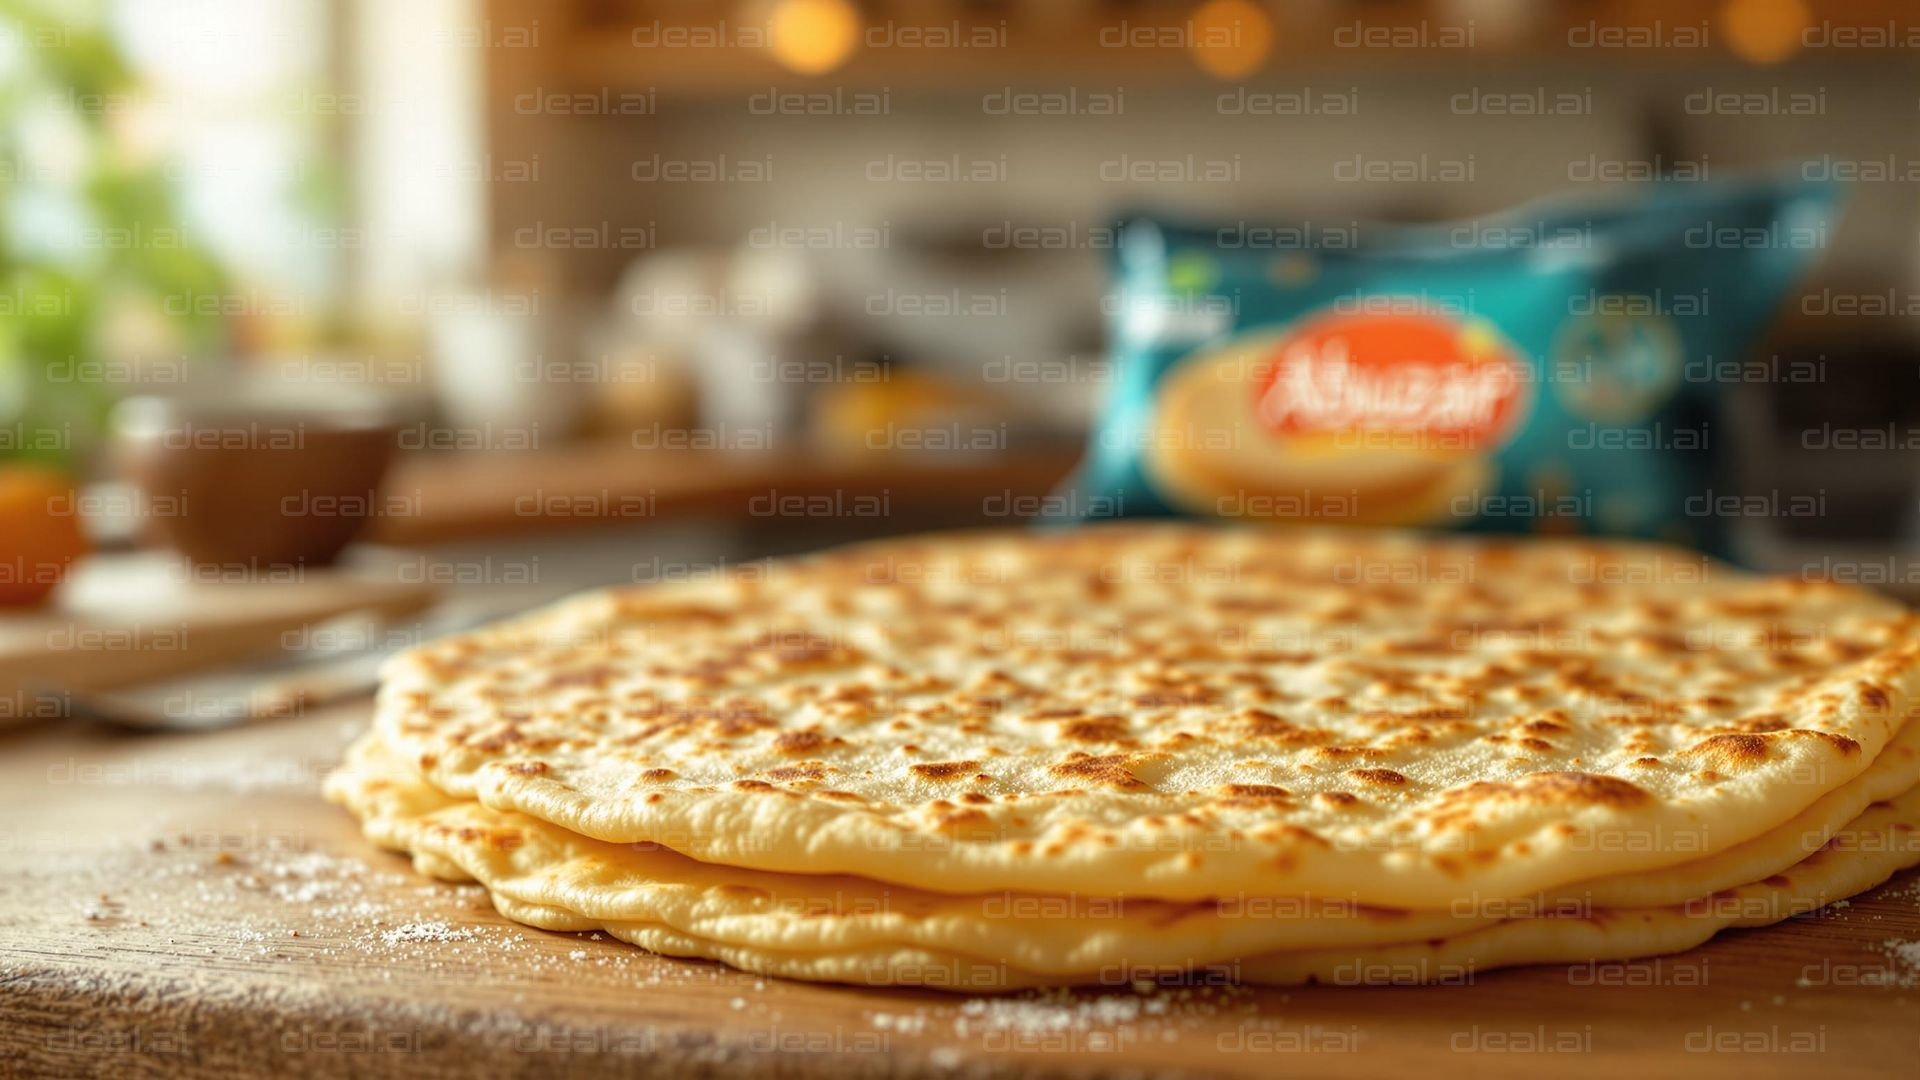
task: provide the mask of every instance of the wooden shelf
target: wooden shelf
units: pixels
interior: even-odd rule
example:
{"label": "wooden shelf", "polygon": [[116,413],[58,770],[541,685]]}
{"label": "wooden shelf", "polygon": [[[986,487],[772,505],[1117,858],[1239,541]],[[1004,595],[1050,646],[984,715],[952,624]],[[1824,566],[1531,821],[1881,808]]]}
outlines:
{"label": "wooden shelf", "polygon": [[848,517],[883,508],[887,516],[946,516],[972,508],[984,519],[997,514],[989,499],[1031,499],[1053,490],[1078,460],[1078,449],[975,457],[873,451],[834,455],[806,453],[636,450],[618,441],[527,453],[424,454],[401,460],[385,483],[386,502],[408,511],[377,518],[365,539],[404,546],[702,515],[767,519],[834,516],[836,503]]}
{"label": "wooden shelf", "polygon": [[[551,74],[576,94],[657,92],[680,99],[774,90],[783,92],[892,91],[909,94],[976,94],[998,86],[1063,86],[1099,79],[1134,85],[1227,86],[1315,74],[1422,69],[1479,70],[1490,64],[1558,64],[1579,60],[1651,70],[1688,70],[1707,64],[1742,65],[1720,20],[1722,4],[1708,0],[1598,0],[1590,3],[1541,5],[1529,20],[1509,31],[1429,3],[1399,1],[1351,6],[1267,6],[1273,17],[1273,49],[1257,71],[1242,80],[1216,81],[1199,69],[1177,35],[1155,45],[1123,43],[1184,32],[1195,4],[1090,5],[1079,17],[1037,17],[1031,4],[983,14],[968,7],[937,13],[887,7],[867,14],[878,48],[864,42],[842,68],[814,77],[787,71],[736,24],[677,24],[685,9],[650,14],[645,4],[634,5],[627,23],[604,13],[566,34]],[[1837,29],[1887,37],[1888,27],[1920,26],[1912,9],[1885,0],[1816,9],[1814,30],[1830,39]],[[1801,48],[1784,62],[1791,65],[1910,59],[1905,43],[1865,43],[1848,48]],[[904,30],[937,29],[956,39],[998,31],[999,44],[969,47],[897,47],[886,43]],[[698,36],[677,47],[652,44],[655,23]],[[1444,43],[1471,27],[1467,48]],[[1634,41],[1663,43],[1661,47],[1631,47]]]}

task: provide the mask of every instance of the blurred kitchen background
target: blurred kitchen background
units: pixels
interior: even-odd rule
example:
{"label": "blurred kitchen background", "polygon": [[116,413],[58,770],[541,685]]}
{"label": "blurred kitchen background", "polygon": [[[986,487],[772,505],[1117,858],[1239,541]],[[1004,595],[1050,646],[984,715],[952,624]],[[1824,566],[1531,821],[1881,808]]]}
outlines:
{"label": "blurred kitchen background", "polygon": [[[1821,495],[1824,515],[1743,521],[1742,554],[1787,570],[1834,558],[1907,560],[1920,498],[1906,432],[1920,424],[1920,67],[1920,10],[1891,0],[1422,0],[542,0],[0,0],[0,530],[16,602],[48,591],[33,569],[68,552],[92,551],[54,603],[102,609],[127,596],[134,563],[195,587],[326,573],[497,593],[503,605],[611,581],[651,580],[855,536],[1028,518],[1072,466],[1111,374],[1103,358],[1104,233],[1119,210],[1144,206],[1260,223],[1446,219],[1494,212],[1530,198],[1675,173],[1714,176],[1781,164],[1849,183],[1843,220],[1754,360],[1818,365],[1818,380],[1737,379],[1739,475],[1767,490]],[[1886,447],[1809,454],[1807,432],[1828,425],[1898,434]],[[290,424],[316,437],[260,454]]]}

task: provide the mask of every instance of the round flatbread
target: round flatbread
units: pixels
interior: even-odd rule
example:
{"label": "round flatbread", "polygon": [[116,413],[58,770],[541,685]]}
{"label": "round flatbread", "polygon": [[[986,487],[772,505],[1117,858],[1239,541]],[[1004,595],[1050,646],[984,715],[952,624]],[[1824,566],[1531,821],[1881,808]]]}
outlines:
{"label": "round flatbread", "polygon": [[[701,863],[655,845],[613,845],[579,836],[542,821],[452,798],[408,775],[375,738],[353,747],[345,766],[328,779],[327,795],[352,810],[375,843],[412,854],[419,869],[433,876],[480,882],[505,907],[569,912],[598,926],[640,924],[723,945],[826,953],[884,949],[959,955],[1062,980],[1127,981],[1106,977],[1120,971],[1208,969],[1270,952],[1367,948],[1452,937],[1520,918],[1576,918],[1633,907],[1684,906],[1788,870],[1845,833],[1855,814],[1824,828],[1801,818],[1720,856],[1657,872],[1647,880],[1617,879],[1568,887],[1557,894],[1422,912],[1370,908],[1328,897],[1241,897],[1231,901],[1181,902],[1013,893],[947,895],[841,875],[780,874]],[[1840,794],[1879,802],[1883,792],[1919,803],[1920,768],[1911,745],[1898,745]],[[1645,903],[1597,903],[1595,896],[1628,895]]]}
{"label": "round flatbread", "polygon": [[389,665],[375,718],[382,741],[433,787],[608,842],[653,842],[706,862],[781,872],[846,874],[944,892],[999,890],[1191,899],[1283,895],[1339,896],[1365,905],[1434,910],[1474,897],[1531,895],[1573,882],[1679,865],[1730,849],[1780,826],[1868,770],[1909,716],[1920,657],[1913,617],[1896,603],[1841,585],[1755,577],[1672,548],[1580,542],[1436,540],[1357,532],[1117,526],[1054,534],[992,533],[893,541],[744,569],[722,580],[596,593],[511,623],[417,648]]}
{"label": "round flatbread", "polygon": [[401,774],[375,742],[368,741],[328,780],[328,795],[352,809],[376,843],[411,853],[420,872],[446,880],[481,882],[502,914],[545,930],[600,931],[663,954],[716,959],[750,971],[823,981],[995,990],[1068,983],[1113,985],[1198,974],[1275,984],[1464,981],[1482,970],[1515,964],[1629,959],[1690,948],[1729,926],[1761,926],[1813,910],[1875,885],[1897,870],[1920,861],[1920,789],[1875,803],[1816,847],[1754,881],[1729,884],[1703,869],[1686,901],[1646,908],[1608,908],[1571,900],[1543,900],[1452,913],[1383,911],[1309,898],[1249,898],[1235,904],[1177,903],[1026,894],[949,896],[840,876],[785,875],[706,865],[656,847],[611,845],[578,837],[547,823],[453,799]]}

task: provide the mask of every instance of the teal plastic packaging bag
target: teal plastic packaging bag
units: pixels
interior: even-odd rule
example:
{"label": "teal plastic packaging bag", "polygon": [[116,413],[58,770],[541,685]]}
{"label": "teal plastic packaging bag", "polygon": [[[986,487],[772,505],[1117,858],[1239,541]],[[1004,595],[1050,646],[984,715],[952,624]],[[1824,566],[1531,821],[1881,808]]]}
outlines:
{"label": "teal plastic packaging bag", "polygon": [[1115,385],[1063,506],[1070,517],[1186,516],[1645,537],[1722,549],[1716,459],[1731,447],[1717,415],[1723,381],[1772,377],[1747,354],[1793,282],[1828,242],[1835,201],[1831,185],[1759,178],[1727,183],[1659,182],[1607,200],[1558,198],[1478,221],[1420,226],[1208,226],[1135,216],[1122,225],[1109,308]]}

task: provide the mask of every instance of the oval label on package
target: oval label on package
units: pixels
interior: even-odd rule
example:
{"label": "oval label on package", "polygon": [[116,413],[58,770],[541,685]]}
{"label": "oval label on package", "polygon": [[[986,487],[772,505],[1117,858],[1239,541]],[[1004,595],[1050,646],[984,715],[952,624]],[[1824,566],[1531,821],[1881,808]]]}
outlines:
{"label": "oval label on package", "polygon": [[1334,313],[1310,318],[1280,339],[1254,377],[1255,413],[1269,431],[1288,436],[1374,431],[1414,433],[1455,449],[1497,447],[1518,425],[1530,393],[1529,369],[1491,326],[1427,312],[1379,313]]}

